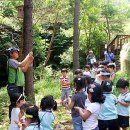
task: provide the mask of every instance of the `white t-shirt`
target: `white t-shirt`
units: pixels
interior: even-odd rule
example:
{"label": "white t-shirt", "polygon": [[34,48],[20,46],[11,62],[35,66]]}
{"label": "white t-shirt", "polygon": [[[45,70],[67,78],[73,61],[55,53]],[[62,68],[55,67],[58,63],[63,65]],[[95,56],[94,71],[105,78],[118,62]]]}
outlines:
{"label": "white t-shirt", "polygon": [[19,130],[19,128],[16,122],[19,122],[19,116],[20,108],[13,108],[11,112],[11,123],[9,127],[9,130]]}
{"label": "white t-shirt", "polygon": [[97,121],[99,113],[101,109],[101,105],[100,104],[95,102],[96,103],[92,103],[88,104],[87,108],[85,109],[91,112],[91,114],[87,120],[86,121],[82,121],[83,129],[84,130],[90,130],[95,129],[98,125],[98,119]]}
{"label": "white t-shirt", "polygon": [[86,72],[85,70],[83,73],[84,76],[88,75],[91,76],[91,75],[90,71]]}

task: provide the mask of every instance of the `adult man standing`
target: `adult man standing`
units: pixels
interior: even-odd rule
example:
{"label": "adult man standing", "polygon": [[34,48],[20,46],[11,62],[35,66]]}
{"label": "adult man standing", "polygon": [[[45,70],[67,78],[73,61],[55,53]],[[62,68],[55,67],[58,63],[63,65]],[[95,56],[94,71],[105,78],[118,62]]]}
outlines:
{"label": "adult man standing", "polygon": [[92,66],[93,63],[97,61],[96,60],[95,55],[94,55],[92,50],[90,50],[89,53],[86,58],[86,61],[88,65]]}
{"label": "adult man standing", "polygon": [[10,99],[11,105],[9,107],[9,119],[11,115],[12,106],[13,98],[12,98],[14,93],[19,93],[23,94],[24,92],[25,81],[24,72],[26,72],[29,66],[33,61],[33,56],[32,52],[29,53],[22,62],[18,62],[18,60],[17,60],[19,56],[19,49],[14,47],[10,48],[8,50],[8,58],[9,56],[8,63],[8,84],[7,89]]}
{"label": "adult man standing", "polygon": [[108,50],[104,52],[105,60],[105,61],[109,63],[112,62],[113,59],[115,59],[115,55],[112,53],[110,48],[108,48]]}

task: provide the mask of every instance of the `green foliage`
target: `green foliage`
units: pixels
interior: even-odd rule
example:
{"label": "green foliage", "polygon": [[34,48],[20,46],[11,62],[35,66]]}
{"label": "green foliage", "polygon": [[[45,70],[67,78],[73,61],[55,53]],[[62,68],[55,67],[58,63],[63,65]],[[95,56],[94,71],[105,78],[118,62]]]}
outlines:
{"label": "green foliage", "polygon": [[8,96],[6,86],[5,88],[1,88],[0,91],[0,130],[7,130],[7,127],[9,123],[8,114],[7,116],[8,112],[9,98]]}
{"label": "green foliage", "polygon": [[116,84],[119,79],[122,78],[129,81],[130,83],[130,76],[129,76],[124,72],[118,71],[117,73],[116,71],[116,75],[113,83],[114,88],[113,92],[117,97],[119,94],[119,92],[117,88],[116,89]]}

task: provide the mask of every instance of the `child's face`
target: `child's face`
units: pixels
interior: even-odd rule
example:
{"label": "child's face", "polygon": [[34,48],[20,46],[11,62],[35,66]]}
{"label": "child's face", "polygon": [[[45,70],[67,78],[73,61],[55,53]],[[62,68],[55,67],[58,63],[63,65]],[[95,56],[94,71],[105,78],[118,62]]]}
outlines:
{"label": "child's face", "polygon": [[18,51],[15,51],[10,54],[11,58],[16,59],[18,59],[19,55]]}
{"label": "child's face", "polygon": [[85,68],[85,71],[88,72],[90,70],[87,68]]}
{"label": "child's face", "polygon": [[15,104],[19,107],[21,107],[25,102],[24,98],[23,100],[21,100]]}
{"label": "child's face", "polygon": [[107,69],[111,72],[113,72],[113,68],[109,68]]}
{"label": "child's face", "polygon": [[119,92],[122,94],[128,91],[128,87],[124,87],[126,88],[119,88]]}

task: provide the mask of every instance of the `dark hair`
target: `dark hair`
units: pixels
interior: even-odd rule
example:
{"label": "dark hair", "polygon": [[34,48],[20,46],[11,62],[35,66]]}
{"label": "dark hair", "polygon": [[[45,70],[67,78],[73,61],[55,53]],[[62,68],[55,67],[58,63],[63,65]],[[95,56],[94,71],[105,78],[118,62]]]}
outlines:
{"label": "dark hair", "polygon": [[22,110],[26,111],[27,108],[31,106],[32,106],[34,105],[30,102],[27,102],[23,103],[23,104],[20,108],[20,110]]}
{"label": "dark hair", "polygon": [[74,83],[76,91],[80,91],[81,89],[85,88],[86,84],[85,83],[85,77],[83,76],[77,76],[76,78],[75,76]]}
{"label": "dark hair", "polygon": [[93,102],[104,103],[105,99],[105,95],[104,97],[103,92],[101,85],[97,83],[92,84],[88,89],[87,89],[89,94],[90,92],[92,96],[91,101]]}
{"label": "dark hair", "polygon": [[86,67],[89,71],[90,69],[90,65],[85,65],[85,69]]}
{"label": "dark hair", "polygon": [[52,110],[50,109],[57,110],[57,103],[54,99],[52,95],[48,95],[46,96],[41,99],[40,108],[44,111],[47,109]]}
{"label": "dark hair", "polygon": [[40,127],[40,121],[38,113],[39,110],[37,106],[33,105],[35,106],[31,106],[26,109],[26,113],[27,115],[31,115],[32,116],[31,121],[31,123],[37,123],[38,127]]}
{"label": "dark hair", "polygon": [[82,76],[82,70],[80,69],[76,69],[75,71],[75,75],[81,74]]}
{"label": "dark hair", "polygon": [[101,86],[103,90],[103,92],[111,92],[112,90],[112,86],[113,84],[111,80],[104,80],[103,82],[102,80]]}
{"label": "dark hair", "polygon": [[129,82],[127,80],[123,79],[119,79],[116,84],[116,87],[119,88],[125,88],[126,86],[129,87]]}
{"label": "dark hair", "polygon": [[108,64],[107,68],[111,68],[115,69],[115,65],[113,64]]}
{"label": "dark hair", "polygon": [[67,72],[67,70],[68,69],[64,68],[60,71],[63,72]]}
{"label": "dark hair", "polygon": [[115,62],[115,58],[112,58],[111,61],[114,62]]}
{"label": "dark hair", "polygon": [[98,67],[98,63],[96,62],[94,62],[92,66]]}
{"label": "dark hair", "polygon": [[12,99],[12,103],[13,107],[16,107],[16,103],[19,103],[22,99],[23,101],[25,97],[20,93],[14,93],[14,95],[13,93],[11,97]]}
{"label": "dark hair", "polygon": [[[85,87],[86,85],[90,85],[92,83],[92,79],[91,76],[87,75],[84,76],[85,79],[85,82],[86,84],[85,84]],[[87,82],[87,83],[86,82]]]}

